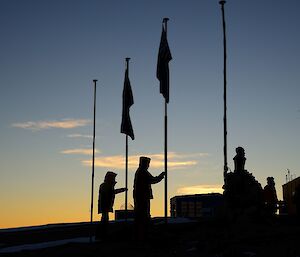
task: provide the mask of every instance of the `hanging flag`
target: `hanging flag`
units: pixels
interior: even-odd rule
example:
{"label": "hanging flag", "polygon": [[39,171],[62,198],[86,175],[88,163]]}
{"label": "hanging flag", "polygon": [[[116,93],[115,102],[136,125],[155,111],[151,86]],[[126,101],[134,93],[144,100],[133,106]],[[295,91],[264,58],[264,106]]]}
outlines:
{"label": "hanging flag", "polygon": [[173,59],[172,58],[168,43],[167,38],[166,32],[163,25],[162,30],[161,39],[159,49],[157,65],[157,72],[156,76],[160,82],[160,92],[164,97],[165,98],[167,103],[169,103],[169,61]]}
{"label": "hanging flag", "polygon": [[130,108],[133,104],[134,103],[132,91],[130,81],[128,75],[128,70],[126,67],[124,83],[123,96],[123,104],[122,115],[121,132],[131,137],[132,140],[134,140],[134,134],[131,122],[130,115]]}

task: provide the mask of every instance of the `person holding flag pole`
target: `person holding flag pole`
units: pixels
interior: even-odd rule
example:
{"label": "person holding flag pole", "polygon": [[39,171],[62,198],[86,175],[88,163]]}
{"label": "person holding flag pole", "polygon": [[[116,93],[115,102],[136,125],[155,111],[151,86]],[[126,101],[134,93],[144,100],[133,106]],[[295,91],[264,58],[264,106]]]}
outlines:
{"label": "person holding flag pole", "polygon": [[168,180],[167,164],[168,160],[167,151],[167,113],[167,105],[169,102],[169,63],[172,59],[172,56],[169,47],[167,39],[167,23],[170,18],[164,18],[163,20],[161,37],[159,49],[157,65],[157,70],[156,74],[157,78],[160,82],[160,92],[165,99],[165,105],[164,128],[164,156],[165,178],[164,213],[165,221],[167,224],[168,210],[167,208],[168,204],[168,185],[167,178]]}
{"label": "person holding flag pole", "polygon": [[[124,84],[122,99],[123,98],[122,116],[121,129],[121,133],[122,133],[126,134],[125,155],[125,188],[128,189],[128,137],[129,135],[133,141],[135,139],[134,134],[130,117],[130,108],[134,103],[134,101],[130,82],[129,77],[129,62],[130,58],[126,58],[125,60],[126,62],[126,66]],[[127,221],[128,199],[128,190],[126,190],[125,193],[125,220]]]}

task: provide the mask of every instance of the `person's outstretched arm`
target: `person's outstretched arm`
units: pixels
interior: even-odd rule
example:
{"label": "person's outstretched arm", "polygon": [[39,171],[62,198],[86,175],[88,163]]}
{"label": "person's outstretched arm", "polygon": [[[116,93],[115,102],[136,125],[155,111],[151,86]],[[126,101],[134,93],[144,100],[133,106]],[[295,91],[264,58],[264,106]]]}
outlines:
{"label": "person's outstretched arm", "polygon": [[148,171],[148,180],[149,180],[151,184],[155,184],[160,182],[164,177],[165,176],[165,172],[163,172],[158,176],[152,176]]}
{"label": "person's outstretched arm", "polygon": [[116,189],[114,190],[115,194],[118,194],[124,192],[128,190],[127,188],[118,188],[120,189]]}

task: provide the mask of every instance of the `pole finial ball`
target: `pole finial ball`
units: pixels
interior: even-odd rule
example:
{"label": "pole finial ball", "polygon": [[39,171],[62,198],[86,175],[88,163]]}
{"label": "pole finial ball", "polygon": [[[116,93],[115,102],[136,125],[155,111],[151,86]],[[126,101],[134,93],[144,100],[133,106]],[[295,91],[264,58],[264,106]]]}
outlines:
{"label": "pole finial ball", "polygon": [[164,19],[163,17],[163,23],[165,23],[169,21],[169,18],[165,17]]}
{"label": "pole finial ball", "polygon": [[93,82],[97,82],[99,80],[95,79],[94,78]]}
{"label": "pole finial ball", "polygon": [[221,5],[223,5],[227,2],[224,0],[223,0],[219,1],[220,6]]}
{"label": "pole finial ball", "polygon": [[124,59],[128,62],[131,58],[127,57]]}

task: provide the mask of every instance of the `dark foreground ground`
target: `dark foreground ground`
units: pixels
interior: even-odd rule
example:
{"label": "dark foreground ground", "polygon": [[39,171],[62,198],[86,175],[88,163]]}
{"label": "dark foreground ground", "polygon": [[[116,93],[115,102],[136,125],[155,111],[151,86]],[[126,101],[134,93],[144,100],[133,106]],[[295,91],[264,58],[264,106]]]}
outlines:
{"label": "dark foreground ground", "polygon": [[[141,257],[145,256],[188,257],[238,257],[242,256],[255,257],[263,257],[267,256],[280,257],[300,257],[300,224],[298,220],[285,217],[282,217],[270,220],[252,222],[241,220],[231,224],[220,220],[201,220],[191,223],[176,223],[165,225],[161,219],[154,219],[148,242],[138,243],[134,240],[132,222],[127,226],[123,223],[118,223],[110,224],[110,233],[109,238],[105,241],[90,243],[70,243],[59,246],[36,250],[27,250],[16,253],[0,253],[0,256],[12,256],[53,257],[66,256],[75,257],[88,256],[107,257],[120,256]],[[85,237],[89,236],[89,226],[85,223],[68,226],[65,225],[33,230],[9,232],[5,231],[0,231],[0,250],[9,246],[28,244],[79,237]]]}

